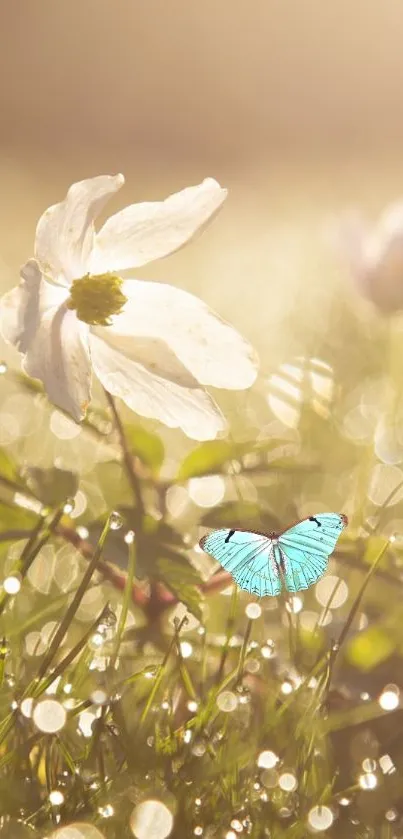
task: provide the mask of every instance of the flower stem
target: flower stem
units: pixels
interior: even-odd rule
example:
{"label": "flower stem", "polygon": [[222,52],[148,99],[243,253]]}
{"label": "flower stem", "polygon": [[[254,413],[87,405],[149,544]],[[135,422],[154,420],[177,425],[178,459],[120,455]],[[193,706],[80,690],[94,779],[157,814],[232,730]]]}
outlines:
{"label": "flower stem", "polygon": [[133,458],[130,452],[123,425],[116,407],[114,397],[105,389],[105,395],[112,412],[121,447],[126,474],[133,492],[134,499],[136,503],[137,514],[140,523],[144,514],[144,506],[141,489],[140,482],[136,474],[133,463]]}

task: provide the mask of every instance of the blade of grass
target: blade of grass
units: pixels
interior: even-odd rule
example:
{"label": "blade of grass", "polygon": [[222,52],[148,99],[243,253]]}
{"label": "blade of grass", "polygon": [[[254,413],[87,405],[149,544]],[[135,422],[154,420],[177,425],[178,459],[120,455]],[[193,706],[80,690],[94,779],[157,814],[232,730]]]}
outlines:
{"label": "blade of grass", "polygon": [[236,672],[237,673],[236,678],[235,685],[237,685],[241,682],[243,675],[244,666],[247,650],[247,648],[252,628],[253,621],[249,618],[246,630],[245,635],[241,649],[240,654],[238,666]]}
{"label": "blade of grass", "polygon": [[31,695],[32,695],[36,698],[40,695],[64,672],[80,653],[87,643],[89,639],[93,634],[105,615],[108,611],[108,603],[102,610],[96,621],[91,626],[80,640],[69,652],[65,657],[47,677],[47,678],[34,688]]}
{"label": "blade of grass", "polygon": [[329,690],[334,667],[338,655],[349,632],[351,626],[357,613],[366,589],[376,569],[390,545],[390,538],[385,543],[368,572],[356,597],[353,603],[346,621],[340,634],[338,639],[333,646],[330,652],[327,677],[327,691]]}
{"label": "blade of grass", "polygon": [[175,631],[162,662],[159,667],[155,680],[147,701],[140,718],[139,724],[140,728],[145,723],[153,702],[158,691],[164,675],[169,658],[177,642],[180,631],[185,623],[187,622],[187,616],[185,615],[179,623],[175,627]]}
{"label": "blade of grass", "polygon": [[37,675],[37,679],[42,680],[60,645],[65,636],[86,591],[101,555],[106,538],[110,528],[110,519],[108,518],[100,537],[92,558],[71,603],[52,640],[48,651],[41,664]]}
{"label": "blade of grass", "polygon": [[129,608],[129,604],[132,596],[133,582],[135,573],[136,561],[136,548],[133,533],[133,538],[131,542],[128,543],[129,553],[128,570],[123,597],[122,608],[117,630],[115,650],[112,657],[111,664],[112,669],[114,669],[116,664],[125,627]]}
{"label": "blade of grass", "polygon": [[226,630],[226,638],[222,649],[219,666],[215,679],[218,684],[221,681],[229,651],[230,641],[233,631],[235,623],[239,594],[237,585],[234,583],[231,598]]}

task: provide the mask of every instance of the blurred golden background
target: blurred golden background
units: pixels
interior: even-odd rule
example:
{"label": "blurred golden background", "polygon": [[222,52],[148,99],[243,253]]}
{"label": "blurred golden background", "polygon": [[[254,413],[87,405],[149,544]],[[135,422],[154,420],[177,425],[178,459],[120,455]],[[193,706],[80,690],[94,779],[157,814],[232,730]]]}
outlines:
{"label": "blurred golden background", "polygon": [[[385,203],[398,197],[403,187],[403,102],[401,98],[403,15],[397,3],[386,0],[342,0],[338,2],[275,0],[205,0],[201,3],[177,0],[0,0],[0,137],[0,288],[5,290],[15,284],[19,266],[31,255],[36,221],[45,207],[62,199],[71,182],[100,173],[124,172],[127,184],[107,213],[134,201],[157,199],[211,175],[229,188],[229,197],[220,216],[202,238],[165,261],[145,268],[137,275],[170,282],[196,292],[247,335],[261,354],[264,368],[270,368],[304,345],[304,330],[285,320],[292,297],[300,300],[302,328],[308,319],[318,332],[327,330],[328,304],[336,295],[352,295],[346,272],[331,248],[326,231],[329,219],[355,205],[375,217]],[[17,356],[7,348],[7,360]]]}
{"label": "blurred golden background", "polygon": [[[86,423],[81,426],[53,406],[33,383],[18,377],[19,355],[0,338],[0,839],[16,838],[23,819],[44,826],[42,801],[58,806],[38,772],[38,796],[28,800],[12,760],[27,743],[12,720],[21,697],[38,696],[39,672],[50,678],[48,693],[58,691],[53,707],[63,722],[48,729],[34,708],[33,733],[61,732],[75,700],[84,702],[77,727],[73,712],[66,728],[75,759],[54,750],[54,762],[70,777],[62,819],[77,817],[82,801],[82,736],[101,780],[84,815],[114,836],[101,819],[115,817],[119,837],[132,826],[132,782],[141,790],[155,764],[171,777],[175,802],[168,800],[172,838],[203,833],[198,823],[225,821],[225,830],[261,806],[266,831],[268,802],[278,801],[276,836],[289,836],[287,819],[312,807],[310,825],[323,830],[338,819],[331,836],[402,837],[403,323],[394,312],[403,309],[403,219],[377,277],[382,293],[384,276],[400,295],[389,320],[358,295],[333,236],[338,222],[351,207],[374,221],[386,205],[403,196],[403,7],[396,0],[0,0],[0,295],[17,284],[20,266],[32,255],[36,223],[45,209],[63,199],[71,183],[100,174],[123,172],[127,184],[106,208],[105,217],[134,202],[159,200],[211,175],[229,189],[229,197],[205,234],[163,261],[141,268],[134,277],[165,281],[198,294],[224,318],[233,323],[260,352],[262,376],[250,391],[213,393],[229,422],[229,438],[198,446],[181,432],[140,419],[119,401],[116,415],[98,383]],[[261,607],[231,590],[216,561],[199,548],[205,529],[226,527],[280,532],[298,518],[335,510],[349,515],[350,523],[322,581],[287,601],[265,598]],[[98,706],[93,687],[107,685],[111,706],[120,703],[121,676],[134,684],[127,694],[124,686],[121,736],[138,762],[134,781],[129,760],[113,764],[104,797],[103,739],[93,721],[108,718]],[[58,643],[80,643],[80,669],[63,660],[61,688],[52,689]],[[179,695],[179,725],[193,715],[182,739],[159,739]],[[95,545],[109,522],[104,564],[94,578],[84,579]],[[191,612],[185,639],[167,666],[175,619]],[[103,683],[117,620],[118,652],[123,639],[117,676]],[[214,761],[207,749],[219,709],[232,723],[217,721]],[[170,759],[187,746],[183,776]],[[47,529],[42,550],[36,544],[38,514]],[[133,679],[156,676],[158,694]],[[18,819],[5,834],[3,813]],[[122,606],[123,571],[130,575]],[[74,605],[83,578],[88,590]],[[59,819],[58,810],[46,810],[45,818]],[[277,782],[276,762],[287,769]],[[238,788],[238,761],[245,779]],[[10,788],[3,769],[10,764]]]}

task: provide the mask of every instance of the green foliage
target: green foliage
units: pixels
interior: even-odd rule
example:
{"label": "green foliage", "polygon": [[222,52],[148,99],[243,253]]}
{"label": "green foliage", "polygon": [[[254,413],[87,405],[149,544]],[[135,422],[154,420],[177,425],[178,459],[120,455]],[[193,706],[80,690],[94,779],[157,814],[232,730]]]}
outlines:
{"label": "green foliage", "polygon": [[202,608],[203,600],[200,590],[201,579],[198,573],[188,562],[186,558],[172,552],[169,558],[163,556],[156,560],[153,571],[153,576],[160,581],[174,594],[178,601],[184,603],[191,613],[201,622],[203,615]]}
{"label": "green foliage", "polygon": [[142,463],[146,466],[157,476],[164,460],[165,452],[164,445],[160,437],[139,425],[129,424],[125,429],[126,436],[131,453],[140,459]]}
{"label": "green foliage", "polygon": [[5,449],[0,449],[0,474],[1,478],[14,482],[19,481],[19,471],[17,463]]}
{"label": "green foliage", "polygon": [[17,530],[26,531],[28,534],[33,527],[37,519],[37,516],[28,510],[0,502],[0,532],[5,534],[9,531]]}
{"label": "green foliage", "polygon": [[203,443],[195,448],[186,456],[181,465],[177,474],[177,481],[183,481],[193,477],[198,477],[210,474],[216,474],[224,472],[226,467],[231,460],[237,458],[251,449],[251,444],[246,443],[242,444],[237,444],[224,440],[214,440]]}
{"label": "green foliage", "polygon": [[24,474],[27,487],[32,493],[36,497],[45,505],[50,507],[54,507],[64,502],[68,498],[73,498],[77,491],[79,483],[79,478],[77,473],[72,471],[53,467],[49,469],[44,469],[36,467],[26,467]]}
{"label": "green foliage", "polygon": [[[165,454],[163,439],[143,425],[111,426],[112,412],[93,410],[82,433],[82,453],[89,456],[80,476],[79,441],[53,441],[43,461],[29,462],[29,442],[0,449],[0,580],[18,573],[22,589],[14,596],[0,587],[0,837],[51,836],[57,826],[77,822],[94,825],[105,839],[133,839],[129,825],[133,809],[141,800],[162,799],[175,818],[171,839],[194,836],[201,825],[205,839],[222,839],[231,831],[256,839],[304,839],[312,834],[308,815],[313,806],[328,806],[335,819],[328,837],[389,839],[400,831],[403,734],[400,708],[384,712],[377,698],[387,684],[398,684],[402,661],[401,541],[389,546],[384,539],[403,517],[398,478],[382,502],[373,490],[375,456],[372,443],[348,438],[343,421],[350,410],[366,403],[364,397],[351,405],[351,395],[362,386],[362,369],[354,346],[348,371],[340,375],[340,347],[325,345],[325,356],[339,377],[329,410],[325,399],[308,392],[289,402],[300,414],[298,429],[280,429],[269,413],[262,417],[260,437],[243,442],[218,440],[198,445],[182,460],[173,481],[159,478]],[[318,604],[314,589],[299,594],[291,608],[285,597],[261,601],[263,615],[250,621],[244,611],[250,599],[242,592],[225,596],[232,580],[194,550],[203,528],[236,527],[278,532],[315,507],[345,511],[353,521],[331,560],[330,573],[344,578],[348,597],[342,606]],[[186,494],[189,478],[220,474],[227,490],[223,502],[201,510],[191,503],[178,515],[169,494]],[[21,700],[28,697],[67,703],[67,720],[58,732],[48,733],[22,711]],[[61,506],[80,489],[87,498],[87,509],[76,519],[61,518]],[[366,759],[375,760],[376,790],[362,790],[358,782]],[[45,519],[25,507],[38,501],[52,509]],[[50,789],[63,790],[64,802],[57,808],[48,801]],[[296,777],[296,790],[285,790],[279,779],[286,772]],[[111,509],[122,517],[121,527],[105,531]],[[397,770],[387,775],[377,760],[388,754]],[[71,470],[48,465],[66,461],[68,446],[73,450]],[[266,768],[261,753],[274,753],[274,765]],[[86,450],[89,435],[103,458]],[[128,531],[135,533],[131,550],[125,540]],[[395,807],[393,824],[384,814]],[[348,806],[339,805],[340,796],[352,800]],[[62,461],[56,460],[59,445],[64,448]],[[262,394],[260,410],[269,410]]]}
{"label": "green foliage", "polygon": [[202,524],[212,528],[221,528],[235,526],[271,532],[281,529],[281,524],[279,519],[269,510],[250,502],[234,501],[236,502],[227,502],[213,508],[203,515],[201,522]]}

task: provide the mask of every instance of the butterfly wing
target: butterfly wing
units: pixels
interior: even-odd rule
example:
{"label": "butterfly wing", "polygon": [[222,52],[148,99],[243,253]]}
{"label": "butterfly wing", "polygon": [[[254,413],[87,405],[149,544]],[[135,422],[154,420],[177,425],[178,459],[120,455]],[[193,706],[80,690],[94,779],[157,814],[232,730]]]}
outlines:
{"label": "butterfly wing", "polygon": [[284,564],[283,570],[287,591],[296,592],[309,587],[322,577],[326,570],[329,556],[333,552],[340,534],[348,522],[346,516],[333,513],[325,513],[304,520],[283,533],[278,539],[278,543],[281,550]]}
{"label": "butterfly wing", "polygon": [[212,532],[201,539],[200,547],[218,561],[232,576],[240,588],[249,592],[262,596],[269,595],[274,596],[279,594],[281,590],[281,582],[272,551],[272,540],[264,535],[247,531],[224,529],[220,529]]}

